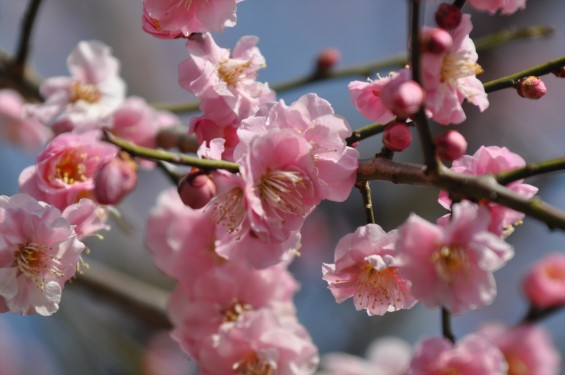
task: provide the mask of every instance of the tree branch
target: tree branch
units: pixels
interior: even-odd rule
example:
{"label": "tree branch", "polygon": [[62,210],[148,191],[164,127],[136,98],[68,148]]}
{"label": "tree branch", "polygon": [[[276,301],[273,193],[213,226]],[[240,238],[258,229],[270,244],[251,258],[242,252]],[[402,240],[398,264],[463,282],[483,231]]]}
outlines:
{"label": "tree branch", "polygon": [[534,176],[557,171],[565,170],[565,157],[561,157],[536,163],[531,163],[527,164],[523,167],[498,173],[495,177],[499,184],[506,185],[515,181]]}

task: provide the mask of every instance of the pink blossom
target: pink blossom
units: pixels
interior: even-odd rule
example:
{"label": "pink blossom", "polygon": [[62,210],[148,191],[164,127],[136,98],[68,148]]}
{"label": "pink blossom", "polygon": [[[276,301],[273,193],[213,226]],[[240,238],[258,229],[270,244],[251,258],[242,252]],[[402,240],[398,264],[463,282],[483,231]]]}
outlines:
{"label": "pink blossom", "polygon": [[20,314],[31,314],[50,315],[58,310],[64,283],[74,276],[80,255],[86,246],[78,240],[72,227],[61,215],[59,210],[43,202],[38,201],[25,194],[18,194],[10,197],[0,195],[0,312],[9,311]]}
{"label": "pink blossom", "polygon": [[95,177],[95,186],[94,193],[96,201],[102,204],[109,205],[116,205],[122,201],[137,185],[138,176],[137,173],[137,165],[127,153],[123,152],[112,158],[108,158],[100,164],[98,171]]}
{"label": "pink blossom", "polygon": [[469,335],[456,344],[453,344],[445,338],[436,337],[427,339],[419,343],[416,348],[407,375],[435,375],[446,374],[469,375],[507,375],[507,365],[501,352],[487,340],[477,335]]}
{"label": "pink blossom", "polygon": [[464,14],[458,28],[449,31],[453,41],[452,48],[441,54],[431,53],[424,53],[422,57],[423,79],[423,86],[426,93],[426,108],[431,114],[433,119],[441,124],[457,124],[463,122],[466,117],[461,105],[464,99],[479,107],[482,112],[488,107],[488,99],[481,82],[476,78],[476,74],[482,72],[482,68],[477,63],[478,56],[473,42],[469,36],[472,26],[469,15]]}
{"label": "pink blossom", "polygon": [[209,143],[215,139],[222,139],[225,141],[224,145],[225,149],[221,155],[222,160],[233,161],[233,152],[239,141],[237,133],[237,128],[239,125],[239,121],[235,120],[234,122],[225,124],[219,123],[205,116],[201,116],[197,117],[193,117],[189,123],[189,134],[195,134],[198,144]]}
{"label": "pink blossom", "polygon": [[493,14],[499,11],[503,14],[507,15],[515,12],[519,9],[524,9],[526,4],[526,0],[470,0],[469,3],[475,8],[482,11],[486,11]]}
{"label": "pink blossom", "polygon": [[555,253],[547,256],[536,263],[527,273],[523,281],[523,289],[526,296],[535,307],[542,308],[547,308],[565,303],[565,255],[559,253]]}
{"label": "pink blossom", "polygon": [[45,124],[53,127],[54,131],[58,133],[75,130],[80,132],[103,127],[102,119],[116,109],[123,102],[126,88],[125,83],[119,75],[119,61],[111,55],[111,51],[109,47],[99,41],[81,41],[69,56],[66,61],[72,77],[56,77],[47,79],[41,86],[40,90],[45,99],[44,103],[36,106],[31,111]]}
{"label": "pink blossom", "polygon": [[491,303],[496,295],[496,285],[492,273],[502,267],[513,255],[513,248],[497,236],[487,231],[490,217],[487,209],[466,201],[453,205],[451,220],[441,225],[435,225],[413,214],[407,220],[400,228],[396,248],[400,256],[399,274],[412,283],[412,295],[430,307],[442,306],[457,314],[480,308]]}
{"label": "pink blossom", "polygon": [[217,336],[212,340],[207,341],[200,350],[200,368],[203,375],[232,374],[301,375],[309,375],[314,373],[319,361],[318,352],[306,330],[293,318],[283,317],[268,309],[264,309],[244,314],[241,320],[229,325],[224,325]]}
{"label": "pink blossom", "polygon": [[24,105],[25,103],[23,97],[16,91],[9,89],[2,89],[0,92],[0,132],[3,138],[9,142],[22,147],[30,151],[34,151],[46,143],[51,136],[51,131],[28,113]]}
{"label": "pink blossom", "polygon": [[141,375],[154,375],[158,374],[175,375],[197,375],[196,363],[189,358],[182,351],[177,344],[173,341],[168,332],[161,331],[151,337],[149,341],[146,345],[142,354]]}
{"label": "pink blossom", "polygon": [[394,246],[397,236],[397,231],[386,233],[376,224],[368,224],[357,229],[355,233],[346,235],[338,242],[335,252],[335,264],[323,264],[323,279],[328,282],[328,287],[339,304],[352,296],[357,310],[366,309],[369,315],[382,315],[387,312],[410,308],[417,302],[410,292],[410,283],[399,276],[398,271],[398,263]]}
{"label": "pink blossom", "polygon": [[81,134],[68,133],[59,135],[50,142],[38,157],[36,165],[26,168],[20,175],[19,182],[21,191],[29,194],[38,199],[49,203],[62,210],[68,206],[77,202],[82,198],[94,199],[94,179],[102,163],[106,160],[113,157],[119,152],[115,146],[98,140],[97,133],[88,132]]}
{"label": "pink blossom", "polygon": [[552,342],[548,333],[539,325],[521,325],[512,327],[497,323],[492,323],[481,326],[477,334],[487,339],[502,352],[508,365],[508,375],[515,375],[524,374],[533,375],[556,375],[560,373],[560,364],[561,356]]}
{"label": "pink blossom", "polygon": [[380,96],[384,86],[390,81],[391,77],[386,77],[371,81],[366,82],[360,81],[353,81],[349,83],[348,87],[351,100],[358,111],[369,120],[379,123],[386,123],[392,120],[396,116],[383,103]]}
{"label": "pink blossom", "polygon": [[102,230],[108,230],[111,228],[106,223],[108,216],[108,209],[104,206],[100,205],[90,199],[84,198],[78,202],[70,205],[65,208],[62,213],[62,216],[73,226],[78,238],[81,240],[85,238],[96,234]]}
{"label": "pink blossom", "polygon": [[215,42],[210,34],[208,33],[188,40],[186,46],[190,56],[178,66],[180,86],[193,93],[201,102],[200,108],[204,112],[205,116],[219,124],[226,125],[255,114],[263,103],[274,100],[275,94],[267,85],[256,81],[257,71],[265,66],[265,60],[256,46],[258,38],[254,36],[245,36],[240,39],[231,53],[228,49],[220,48]]}
{"label": "pink blossom", "polygon": [[[504,147],[492,146],[481,146],[472,156],[465,155],[458,159],[453,161],[451,168],[454,172],[475,175],[495,174],[524,166],[525,162],[523,158]],[[512,226],[519,224],[524,217],[524,214],[493,203],[488,203],[487,206],[491,212],[492,220],[488,230],[496,234],[510,234],[513,230]],[[537,188],[531,185],[523,183],[523,180],[518,180],[506,185],[510,190],[527,197],[531,197],[537,192]],[[449,208],[451,201],[446,192],[441,192],[439,198],[439,202],[444,208]]]}
{"label": "pink blossom", "polygon": [[236,4],[244,0],[216,0],[212,1],[192,0],[176,0],[172,1],[154,0],[143,0],[143,11],[142,26],[144,31],[159,38],[168,39],[183,37],[188,37],[191,33],[220,32],[224,30],[224,27],[233,27],[236,23]]}

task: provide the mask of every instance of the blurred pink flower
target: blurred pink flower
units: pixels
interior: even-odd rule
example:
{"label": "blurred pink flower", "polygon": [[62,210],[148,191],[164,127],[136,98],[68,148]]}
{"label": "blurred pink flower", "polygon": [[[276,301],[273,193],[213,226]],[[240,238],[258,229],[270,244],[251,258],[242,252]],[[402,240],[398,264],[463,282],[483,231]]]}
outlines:
{"label": "blurred pink flower", "polygon": [[413,213],[400,228],[396,248],[400,257],[399,274],[412,283],[412,295],[429,307],[442,306],[457,314],[480,308],[492,303],[496,295],[496,285],[492,273],[502,267],[514,254],[513,248],[507,243],[487,230],[490,219],[489,210],[466,201],[453,205],[451,220],[436,226]]}
{"label": "blurred pink flower", "polygon": [[20,314],[37,314],[49,316],[58,310],[64,283],[74,276],[80,255],[85,247],[77,238],[72,226],[62,216],[59,210],[43,202],[37,201],[26,194],[18,194],[11,197],[0,196],[0,312],[9,311]]}
{"label": "blurred pink flower", "polygon": [[561,356],[552,342],[548,333],[539,325],[530,324],[515,326],[508,326],[498,323],[489,323],[480,327],[477,334],[487,339],[493,344],[500,349],[505,358],[508,365],[508,375],[515,375],[525,374],[529,375],[556,375],[560,373],[560,364]]}
{"label": "blurred pink flower", "polygon": [[565,304],[565,255],[560,253],[553,253],[543,258],[531,267],[527,273],[523,281],[523,289],[526,296],[535,307],[542,308],[546,308],[562,304]]}
{"label": "blurred pink flower", "polygon": [[482,11],[486,11],[493,14],[499,11],[503,14],[511,14],[515,12],[519,9],[524,9],[526,4],[526,0],[469,0],[470,5],[477,9]]}
{"label": "blurred pink flower", "polygon": [[417,302],[410,292],[410,283],[398,275],[398,262],[394,245],[397,238],[397,231],[386,233],[377,224],[368,224],[357,229],[355,233],[346,235],[338,242],[335,252],[335,264],[323,264],[323,279],[328,282],[328,287],[339,304],[352,296],[357,310],[366,309],[369,315],[382,315],[388,312],[411,308]]}
{"label": "blurred pink flower", "polygon": [[96,234],[101,230],[109,230],[110,228],[106,222],[108,217],[108,208],[93,201],[90,199],[84,198],[79,200],[79,202],[69,205],[63,210],[62,215],[74,228],[78,238],[81,240],[85,238]]}
{"label": "blurred pink flower", "polygon": [[144,31],[159,38],[168,39],[184,37],[188,37],[191,33],[220,32],[224,30],[224,27],[233,27],[236,23],[236,4],[244,0],[215,0],[211,1],[193,0],[175,0],[171,1],[155,0],[143,0],[143,9],[142,26]]}
{"label": "blurred pink flower", "polygon": [[501,352],[485,338],[477,335],[468,335],[456,344],[453,344],[445,338],[436,337],[427,339],[418,344],[408,370],[407,375],[454,374],[461,375],[508,375],[506,362]]}

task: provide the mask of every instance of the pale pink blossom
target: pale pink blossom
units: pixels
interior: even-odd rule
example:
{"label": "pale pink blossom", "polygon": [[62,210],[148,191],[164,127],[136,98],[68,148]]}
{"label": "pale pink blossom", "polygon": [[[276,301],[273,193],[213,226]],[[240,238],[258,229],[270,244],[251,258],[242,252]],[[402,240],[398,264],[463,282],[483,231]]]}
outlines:
{"label": "pale pink blossom", "polygon": [[501,352],[485,338],[477,335],[470,335],[455,344],[444,338],[436,337],[424,340],[417,345],[407,375],[435,375],[446,374],[469,375],[508,375],[506,362]]}
{"label": "pale pink blossom", "polygon": [[[451,168],[454,172],[473,175],[479,175],[494,174],[522,167],[526,164],[523,158],[517,154],[510,151],[505,147],[491,146],[482,146],[472,155],[465,155],[458,159],[453,161]],[[519,224],[525,215],[523,213],[492,203],[488,203],[487,206],[491,212],[492,220],[488,230],[499,235],[509,234],[513,231],[513,226]],[[539,190],[531,185],[523,183],[523,180],[518,180],[506,185],[510,190],[527,197],[531,197]],[[444,207],[449,209],[451,202],[446,192],[441,192],[439,198],[439,203]]]}
{"label": "pale pink blossom", "polygon": [[469,15],[464,14],[458,28],[449,31],[453,41],[452,47],[444,53],[423,53],[422,58],[423,85],[426,95],[426,107],[434,120],[441,124],[457,124],[463,122],[466,117],[461,105],[465,99],[475,105],[482,111],[486,109],[489,103],[482,84],[475,76],[483,70],[477,63],[478,56],[473,42],[469,36],[472,26]]}
{"label": "pale pink blossom", "polygon": [[107,159],[101,163],[95,177],[95,185],[94,194],[96,202],[106,205],[116,205],[122,201],[130,192],[134,190],[137,185],[138,176],[137,171],[137,165],[127,153],[123,152],[115,157]]}
{"label": "pale pink blossom", "polygon": [[194,134],[199,144],[209,143],[215,139],[222,139],[226,142],[224,144],[224,149],[221,155],[221,159],[231,161],[233,161],[233,152],[239,141],[237,133],[237,128],[239,125],[239,121],[235,120],[234,122],[225,124],[219,123],[205,116],[198,116],[191,119],[189,123],[189,134]]}
{"label": "pale pink blossom", "polygon": [[171,1],[157,0],[143,0],[143,9],[142,26],[144,31],[157,37],[165,39],[169,39],[183,37],[188,37],[191,33],[220,32],[224,30],[224,27],[233,27],[236,23],[236,4],[244,0],[175,0]]}
{"label": "pale pink blossom", "polygon": [[565,303],[565,255],[560,253],[553,253],[543,258],[531,267],[527,273],[523,281],[523,289],[526,296],[535,307],[542,308],[547,308]]}
{"label": "pale pink blossom", "polygon": [[268,309],[261,310],[245,313],[240,320],[231,324],[225,324],[213,340],[208,340],[200,349],[199,362],[202,375],[233,374],[300,375],[312,375],[315,371],[319,363],[318,352],[306,330],[293,318],[283,317]]}
{"label": "pale pink blossom", "polygon": [[153,335],[144,348],[141,360],[141,375],[197,375],[196,363],[183,352],[178,345],[170,336],[168,332],[162,331]]}
{"label": "pale pink blossom", "polygon": [[323,264],[323,279],[328,283],[328,287],[339,304],[352,296],[357,310],[366,309],[369,315],[382,315],[388,312],[411,308],[417,302],[410,292],[410,283],[401,277],[398,272],[398,263],[396,251],[394,245],[397,238],[397,231],[386,233],[377,224],[368,224],[357,229],[354,233],[344,236],[337,244],[334,258],[335,264]]}
{"label": "pale pink blossom", "polygon": [[515,375],[525,374],[530,375],[556,375],[560,373],[560,366],[561,356],[552,342],[549,334],[543,329],[541,325],[530,324],[526,324],[515,326],[508,326],[498,323],[490,323],[480,327],[477,334],[487,339],[502,352],[508,365],[508,375]]}
{"label": "pale pink blossom", "polygon": [[115,146],[97,139],[98,132],[88,132],[80,134],[67,133],[59,135],[50,142],[38,157],[35,165],[26,168],[20,175],[19,182],[21,191],[31,195],[37,199],[42,200],[62,210],[68,206],[77,202],[82,198],[94,199],[94,179],[102,163],[116,155],[119,151]]}
{"label": "pale pink blossom", "polygon": [[81,41],[70,54],[67,63],[71,77],[55,77],[47,79],[41,84],[40,91],[46,101],[29,110],[45,124],[52,127],[56,133],[75,131],[83,132],[92,129],[100,129],[104,124],[103,119],[115,110],[124,100],[126,87],[125,83],[119,75],[120,64],[116,58],[112,56],[110,48],[99,41]]}
{"label": "pale pink blossom", "polygon": [[62,213],[62,216],[73,226],[78,238],[81,240],[90,236],[97,235],[99,231],[111,229],[107,223],[108,215],[108,208],[93,201],[90,199],[84,198],[75,203],[70,205],[65,208]]}
{"label": "pale pink blossom", "polygon": [[0,312],[9,311],[20,314],[31,314],[50,315],[58,310],[64,283],[74,276],[80,255],[85,247],[78,239],[72,227],[67,220],[63,218],[59,210],[43,202],[37,201],[26,194],[18,194],[11,197],[0,196]]}
{"label": "pale pink blossom", "polygon": [[52,135],[50,129],[43,125],[26,110],[24,99],[18,92],[10,89],[2,89],[0,92],[0,133],[3,139],[18,146],[20,146],[29,151],[35,151],[41,146],[45,144]]}
{"label": "pale pink blossom", "polygon": [[383,103],[381,99],[381,93],[385,85],[390,81],[391,77],[387,76],[373,81],[370,80],[366,82],[360,81],[353,81],[349,83],[348,87],[351,101],[359,112],[369,120],[379,123],[386,123],[392,120],[396,116]]}
{"label": "pale pink blossom", "polygon": [[515,12],[520,9],[524,9],[526,4],[526,0],[470,0],[469,2],[471,6],[472,6],[478,10],[485,11],[493,14],[499,11],[503,14],[507,15]]}
{"label": "pale pink blossom", "polygon": [[407,220],[400,228],[396,248],[400,257],[400,275],[412,283],[412,295],[429,307],[443,306],[453,313],[457,314],[480,308],[492,303],[496,295],[495,281],[492,273],[502,267],[513,255],[513,248],[497,236],[488,231],[490,217],[488,209],[463,201],[453,206],[451,220],[445,222],[441,225],[435,225],[413,214]]}

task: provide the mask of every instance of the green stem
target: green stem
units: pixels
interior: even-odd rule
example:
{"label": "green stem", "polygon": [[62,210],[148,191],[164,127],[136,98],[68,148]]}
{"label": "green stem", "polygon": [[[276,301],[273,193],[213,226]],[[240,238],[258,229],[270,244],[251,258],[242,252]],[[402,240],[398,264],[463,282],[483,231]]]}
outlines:
{"label": "green stem", "polygon": [[179,165],[185,165],[197,167],[201,169],[208,170],[223,169],[235,173],[239,172],[239,165],[236,163],[219,160],[201,159],[196,157],[192,157],[187,155],[148,148],[136,145],[130,142],[113,135],[108,131],[104,131],[105,140],[117,146],[122,150],[127,152],[133,156],[156,161],[163,161]]}
{"label": "green stem", "polygon": [[374,214],[371,194],[370,181],[363,181],[356,184],[356,186],[359,190],[361,194],[364,208],[368,224],[372,224],[376,223]]}
{"label": "green stem", "polygon": [[507,88],[513,88],[519,79],[530,76],[539,76],[551,73],[561,67],[565,66],[565,56],[556,59],[533,67],[513,74],[490,81],[483,84],[486,92],[488,93]]}
{"label": "green stem", "polygon": [[352,146],[355,143],[362,140],[372,136],[378,134],[382,133],[386,128],[388,126],[396,120],[394,120],[386,124],[382,124],[374,123],[358,129],[354,131],[351,136],[346,139],[348,146]]}
{"label": "green stem", "polygon": [[565,157],[558,158],[536,163],[530,163],[520,168],[498,173],[495,177],[499,184],[506,185],[514,181],[542,174],[558,171],[565,170]]}

